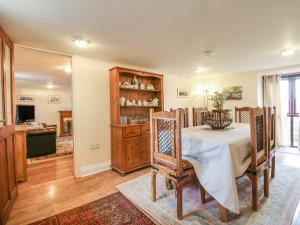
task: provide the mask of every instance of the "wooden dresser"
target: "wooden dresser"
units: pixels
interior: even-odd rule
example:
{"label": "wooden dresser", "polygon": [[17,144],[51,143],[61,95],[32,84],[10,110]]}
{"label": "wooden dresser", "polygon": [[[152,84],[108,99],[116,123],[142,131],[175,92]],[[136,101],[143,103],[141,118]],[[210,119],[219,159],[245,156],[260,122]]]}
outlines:
{"label": "wooden dresser", "polygon": [[[154,109],[154,111],[163,111],[163,75],[117,67],[110,69],[110,96],[111,118],[111,154],[112,168],[123,175],[131,171],[150,165],[150,129],[149,125],[150,109]],[[157,99],[158,103],[154,104],[152,99]]]}

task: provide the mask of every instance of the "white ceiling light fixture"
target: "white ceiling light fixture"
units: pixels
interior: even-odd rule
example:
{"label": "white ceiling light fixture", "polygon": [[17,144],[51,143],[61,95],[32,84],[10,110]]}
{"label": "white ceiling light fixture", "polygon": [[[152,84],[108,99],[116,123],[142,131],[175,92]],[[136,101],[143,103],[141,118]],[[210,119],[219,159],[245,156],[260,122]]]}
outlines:
{"label": "white ceiling light fixture", "polygon": [[215,54],[216,53],[212,50],[208,50],[204,51],[203,55],[206,57],[213,57]]}
{"label": "white ceiling light fixture", "polygon": [[289,48],[288,49],[284,49],[280,52],[281,56],[289,56],[294,54],[295,50],[296,49]]}
{"label": "white ceiling light fixture", "polygon": [[71,66],[66,66],[64,69],[65,73],[71,73],[72,71],[72,70]]}
{"label": "white ceiling light fixture", "polygon": [[51,83],[50,82],[47,86],[48,89],[53,89],[55,86]]}
{"label": "white ceiling light fixture", "polygon": [[89,42],[83,39],[78,39],[74,40],[75,45],[81,48],[86,48],[88,46]]}
{"label": "white ceiling light fixture", "polygon": [[211,59],[215,54],[215,52],[211,50],[207,50],[203,52],[203,56],[205,57],[205,65],[208,65],[208,67],[200,66],[199,65],[195,71],[195,73],[202,73],[210,70],[211,64]]}

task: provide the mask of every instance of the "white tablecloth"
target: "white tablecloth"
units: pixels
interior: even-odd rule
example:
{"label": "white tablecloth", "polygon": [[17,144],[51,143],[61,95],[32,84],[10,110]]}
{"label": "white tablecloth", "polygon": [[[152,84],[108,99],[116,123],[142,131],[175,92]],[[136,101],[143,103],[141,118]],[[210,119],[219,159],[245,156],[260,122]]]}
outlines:
{"label": "white tablecloth", "polygon": [[224,130],[213,130],[207,126],[184,128],[182,134],[182,150],[183,158],[191,162],[194,167],[197,176],[200,182],[207,192],[217,200],[222,205],[226,208],[235,213],[239,213],[239,202],[235,178],[243,174],[249,165],[250,163],[250,129],[249,124],[242,124],[234,123]]}

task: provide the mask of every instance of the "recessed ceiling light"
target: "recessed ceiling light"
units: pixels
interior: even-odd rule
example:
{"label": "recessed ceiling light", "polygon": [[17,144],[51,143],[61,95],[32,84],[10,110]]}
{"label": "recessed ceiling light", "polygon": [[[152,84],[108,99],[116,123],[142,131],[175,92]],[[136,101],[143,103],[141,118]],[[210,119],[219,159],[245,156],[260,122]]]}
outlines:
{"label": "recessed ceiling light", "polygon": [[209,70],[209,68],[203,67],[198,67],[195,71],[195,73],[202,73]]}
{"label": "recessed ceiling light", "polygon": [[206,57],[211,57],[215,55],[215,52],[211,50],[208,50],[204,51],[203,55]]}
{"label": "recessed ceiling light", "polygon": [[47,86],[48,89],[53,89],[55,86],[51,83],[50,82]]}
{"label": "recessed ceiling light", "polygon": [[295,50],[290,48],[289,49],[285,49],[280,52],[281,55],[284,56],[289,56],[294,54]]}
{"label": "recessed ceiling light", "polygon": [[81,47],[79,48],[83,48],[87,47],[88,43],[89,42],[83,39],[76,39],[74,42],[76,46]]}
{"label": "recessed ceiling light", "polygon": [[71,66],[66,66],[64,70],[66,74],[67,73],[71,73],[72,71],[72,70]]}

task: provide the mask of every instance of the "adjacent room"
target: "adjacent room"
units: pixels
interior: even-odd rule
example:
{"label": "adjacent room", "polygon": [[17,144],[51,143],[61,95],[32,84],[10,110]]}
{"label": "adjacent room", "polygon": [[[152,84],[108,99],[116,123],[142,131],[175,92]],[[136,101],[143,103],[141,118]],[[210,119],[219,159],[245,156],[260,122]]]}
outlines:
{"label": "adjacent room", "polygon": [[14,54],[15,55],[14,68],[14,97],[17,129],[21,132],[25,129],[27,134],[27,156],[27,163],[39,162],[42,160],[73,154],[72,119],[72,77],[71,56],[50,52],[34,49],[16,46]]}
{"label": "adjacent room", "polygon": [[300,61],[300,2],[291,0],[275,1],[165,0],[95,1],[63,0],[25,1],[1,0],[0,5],[0,225],[220,225],[300,225]]}

